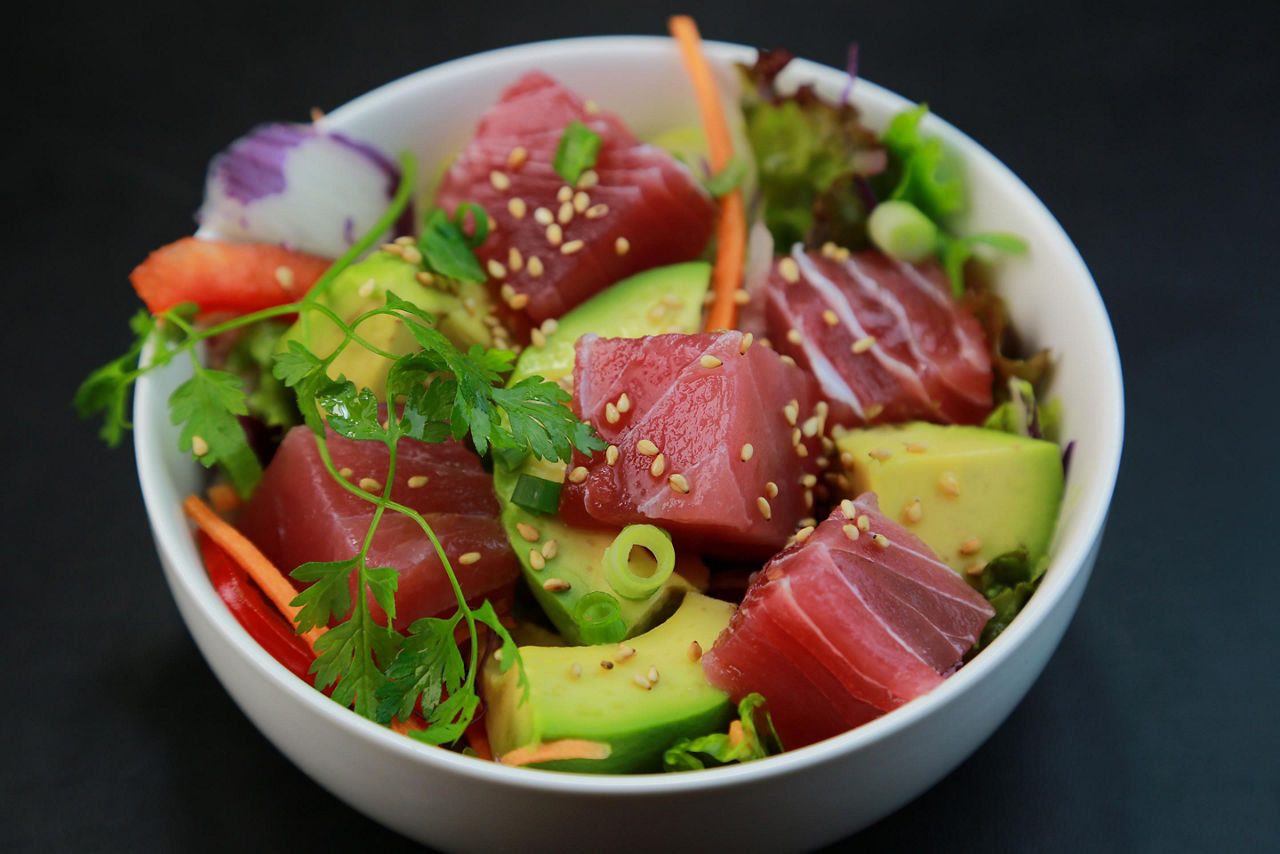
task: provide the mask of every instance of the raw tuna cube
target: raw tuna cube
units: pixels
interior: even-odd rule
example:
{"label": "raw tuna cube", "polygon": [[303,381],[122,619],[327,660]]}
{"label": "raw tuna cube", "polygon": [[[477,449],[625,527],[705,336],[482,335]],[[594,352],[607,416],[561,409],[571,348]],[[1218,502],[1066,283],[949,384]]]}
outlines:
{"label": "raw tuna cube", "polygon": [[939,560],[913,535],[881,514],[874,494],[866,493],[855,501],[845,501],[808,536],[777,555],[754,579],[741,606],[702,663],[709,680],[737,700],[754,691],[765,695],[783,744],[791,749],[835,735],[928,692],[955,669],[994,612],[986,600]]}
{"label": "raw tuna cube", "polygon": [[671,334],[632,339],[604,339],[589,335],[577,342],[574,375],[574,410],[617,449],[615,463],[608,462],[612,452],[576,457],[571,466],[586,468],[586,476],[570,477],[562,494],[562,513],[573,520],[583,513],[598,522],[617,526],[644,521],[666,528],[679,543],[713,554],[765,557],[779,549],[812,510],[825,408],[817,401],[816,383],[801,370],[736,331],[690,335]]}
{"label": "raw tuna cube", "polygon": [[[392,499],[421,513],[441,541],[468,600],[492,595],[518,578],[519,567],[500,522],[490,476],[483,469],[476,455],[456,441],[430,444],[404,438],[399,442]],[[307,427],[296,427],[288,433],[266,470],[257,491],[243,509],[237,526],[285,573],[306,562],[349,559],[359,552],[375,509],[373,505],[341,488],[325,470],[313,435]],[[408,517],[389,511],[383,515],[368,555],[369,566],[392,566],[400,572],[394,626],[402,631],[414,620],[452,610],[457,602],[441,562],[420,527]],[[384,484],[388,467],[387,447],[378,442],[348,440],[330,432],[327,441],[336,468],[350,468],[353,482],[367,477]],[[385,614],[375,602],[370,605],[375,619],[385,623]],[[459,557],[472,551],[481,557],[473,563],[459,562]]]}

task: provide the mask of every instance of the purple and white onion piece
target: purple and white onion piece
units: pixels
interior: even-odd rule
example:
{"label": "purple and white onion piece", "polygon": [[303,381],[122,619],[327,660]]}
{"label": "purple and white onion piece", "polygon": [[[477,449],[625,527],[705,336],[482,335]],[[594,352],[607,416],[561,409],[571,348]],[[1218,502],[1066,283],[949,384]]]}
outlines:
{"label": "purple and white onion piece", "polygon": [[385,155],[371,146],[309,124],[261,124],[210,161],[203,203],[196,216],[202,231],[225,240],[276,244],[327,257],[339,257],[384,214],[399,182],[399,170]]}

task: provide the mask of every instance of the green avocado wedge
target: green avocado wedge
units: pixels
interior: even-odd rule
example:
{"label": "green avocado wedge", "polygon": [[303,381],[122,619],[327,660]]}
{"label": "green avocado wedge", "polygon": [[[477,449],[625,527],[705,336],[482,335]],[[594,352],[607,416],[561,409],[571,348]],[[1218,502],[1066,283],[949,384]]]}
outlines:
{"label": "green avocado wedge", "polygon": [[[709,649],[734,612],[734,605],[691,591],[667,621],[623,644],[559,647],[521,646],[520,656],[528,687],[527,698],[518,686],[518,674],[514,666],[504,674],[492,658],[486,663],[483,678],[487,734],[496,758],[514,764],[525,764],[544,769],[593,773],[640,773],[660,771],[664,751],[679,739],[722,731],[736,714],[728,694],[708,684],[700,664],[700,650]],[[570,739],[570,756],[537,761],[540,756],[557,756],[556,743]]]}
{"label": "green avocado wedge", "polygon": [[[566,464],[527,459],[512,466],[500,459],[494,461],[494,488],[501,507],[501,518],[529,586],[546,615],[570,643],[599,642],[605,638],[584,636],[579,607],[585,595],[604,592],[617,599],[619,621],[608,640],[620,640],[645,630],[668,614],[674,605],[673,595],[685,593],[708,574],[705,567],[697,557],[679,556],[674,574],[648,598],[634,601],[614,594],[602,568],[604,553],[619,531],[607,528],[586,529],[567,525],[557,515],[524,508],[511,500],[522,473],[555,484],[564,484]],[[710,264],[690,262],[645,271],[612,286],[561,317],[543,345],[524,349],[507,384],[535,375],[557,382],[573,374],[575,341],[591,332],[606,337],[638,337],[666,332],[694,333],[700,329],[703,300],[710,285]]]}

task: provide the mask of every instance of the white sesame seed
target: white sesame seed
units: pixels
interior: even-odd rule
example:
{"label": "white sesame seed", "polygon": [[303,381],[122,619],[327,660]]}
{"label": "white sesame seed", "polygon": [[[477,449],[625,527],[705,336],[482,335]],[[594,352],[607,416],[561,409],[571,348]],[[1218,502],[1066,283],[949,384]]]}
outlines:
{"label": "white sesame seed", "polygon": [[530,331],[530,343],[536,348],[540,349],[546,347],[546,337],[539,328],[535,328]]}
{"label": "white sesame seed", "polygon": [[598,203],[589,207],[585,212],[585,217],[592,220],[604,217],[609,211],[608,205],[603,203]]}
{"label": "white sesame seed", "polygon": [[539,571],[545,568],[545,561],[540,552],[536,549],[531,549],[529,553],[529,564],[534,570]]}
{"label": "white sesame seed", "polygon": [[358,296],[365,299],[369,298],[373,293],[376,287],[376,281],[374,278],[370,278],[360,286],[357,292]]}
{"label": "white sesame seed", "polygon": [[562,203],[571,201],[573,192],[573,188],[566,184],[560,187],[557,192],[556,200]]}
{"label": "white sesame seed", "polygon": [[857,340],[851,346],[851,352],[858,354],[864,353],[871,349],[876,344],[876,337],[868,335]]}
{"label": "white sesame seed", "polygon": [[946,495],[950,497],[957,497],[960,493],[960,485],[955,475],[949,472],[944,472],[939,478],[938,483],[939,489]]}
{"label": "white sesame seed", "polygon": [[490,276],[495,279],[501,279],[506,276],[507,271],[503,264],[495,259],[490,259],[487,263],[487,269]]}
{"label": "white sesame seed", "polygon": [[527,204],[522,198],[514,197],[508,201],[508,211],[515,219],[523,219],[527,211]]}
{"label": "white sesame seed", "polygon": [[580,663],[575,662],[571,666],[569,671],[571,679],[579,679],[583,673],[583,669]]}
{"label": "white sesame seed", "polygon": [[804,526],[796,532],[795,537],[796,542],[801,543],[805,541],[811,536],[815,529],[814,526]]}
{"label": "white sesame seed", "polygon": [[740,355],[745,355],[754,340],[754,335],[749,332],[744,334],[740,341],[739,350]]}
{"label": "white sesame seed", "polygon": [[651,684],[656,685],[659,681],[659,672],[656,667],[651,665],[646,676]]}
{"label": "white sesame seed", "polygon": [[909,524],[915,523],[920,521],[923,515],[922,504],[919,498],[914,498],[905,505],[902,514],[904,521]]}
{"label": "white sesame seed", "polygon": [[778,263],[778,270],[782,278],[788,283],[794,284],[799,281],[800,275],[797,262],[792,257],[784,257]]}
{"label": "white sesame seed", "polygon": [[589,470],[583,466],[577,466],[569,473],[568,478],[572,483],[582,483],[589,475]]}
{"label": "white sesame seed", "polygon": [[537,542],[540,538],[540,532],[533,526],[523,522],[517,522],[516,527],[518,532],[527,542]]}
{"label": "white sesame seed", "polygon": [[854,541],[858,540],[860,536],[858,528],[853,524],[846,524],[841,527],[844,534],[849,540]]}
{"label": "white sesame seed", "polygon": [[548,208],[539,206],[534,212],[534,220],[538,223],[545,226],[553,223],[555,219],[554,215]]}
{"label": "white sesame seed", "polygon": [[410,245],[403,248],[401,256],[405,262],[412,264],[421,264],[423,260],[423,256],[420,250],[415,246]]}
{"label": "white sesame seed", "polygon": [[653,441],[646,439],[640,439],[637,443],[637,451],[646,456],[654,456],[659,453],[659,449]]}
{"label": "white sesame seed", "polygon": [[641,674],[635,674],[633,677],[633,683],[646,691],[651,690],[652,686],[650,682]]}
{"label": "white sesame seed", "polygon": [[750,294],[744,290],[738,290],[734,292],[733,299],[735,304],[739,306],[745,306],[750,302],[751,298]]}
{"label": "white sesame seed", "polygon": [[528,294],[519,293],[512,297],[508,304],[512,310],[521,310],[527,306],[529,302],[529,298]]}
{"label": "white sesame seed", "polygon": [[610,466],[616,465],[619,455],[619,450],[617,446],[610,444],[606,450],[606,463]]}
{"label": "white sesame seed", "polygon": [[923,442],[915,441],[906,444],[905,449],[910,453],[922,454],[927,452],[927,444]]}
{"label": "white sesame seed", "polygon": [[547,335],[552,335],[558,328],[558,321],[554,318],[548,318],[542,322],[541,330]]}
{"label": "white sesame seed", "polygon": [[202,437],[198,435],[193,435],[191,439],[192,451],[197,456],[203,456],[209,453],[210,448],[206,440]]}
{"label": "white sesame seed", "polygon": [[799,345],[803,343],[803,335],[798,329],[792,328],[787,332],[786,337],[789,342],[795,345]]}
{"label": "white sesame seed", "polygon": [[590,204],[590,196],[585,192],[579,191],[574,194],[572,202],[575,213],[584,213],[588,208]]}
{"label": "white sesame seed", "polygon": [[571,589],[571,583],[565,580],[558,578],[547,578],[542,585],[543,589],[549,592],[564,592]]}
{"label": "white sesame seed", "polygon": [[407,482],[408,487],[416,489],[424,487],[428,482],[428,477],[424,475],[416,475],[409,478]]}
{"label": "white sesame seed", "polygon": [[342,467],[339,471],[339,475],[345,479],[350,479],[354,473],[352,469],[348,467]]}
{"label": "white sesame seed", "polygon": [[812,416],[803,422],[802,431],[805,436],[811,438],[817,434],[819,425],[819,421],[816,416]]}
{"label": "white sesame seed", "polygon": [[981,550],[982,544],[980,539],[976,537],[971,537],[960,544],[959,549],[960,553],[966,555],[971,555],[975,554]]}
{"label": "white sesame seed", "polygon": [[524,265],[524,259],[519,249],[513,246],[508,250],[508,267],[513,273],[521,270]]}
{"label": "white sesame seed", "polygon": [[765,486],[765,498],[772,499],[778,495],[779,491],[778,485],[772,481],[768,481]]}
{"label": "white sesame seed", "polygon": [[795,368],[796,364],[795,359],[788,355],[781,355],[780,360],[789,365]]}
{"label": "white sesame seed", "polygon": [[636,655],[636,650],[631,646],[625,643],[620,643],[613,658],[616,663],[623,663]]}
{"label": "white sesame seed", "polygon": [[868,452],[868,456],[873,459],[882,462],[889,460],[892,456],[892,452],[889,448],[879,447]]}
{"label": "white sesame seed", "polygon": [[767,498],[760,496],[756,498],[756,504],[759,511],[763,518],[767,521],[771,520],[771,506]]}
{"label": "white sesame seed", "polygon": [[515,297],[516,292],[513,286],[509,283],[505,283],[500,287],[499,292],[501,297],[504,301],[509,303]]}
{"label": "white sesame seed", "polygon": [[371,477],[364,477],[359,480],[358,485],[360,488],[368,492],[380,492],[383,487],[382,483],[376,479]]}
{"label": "white sesame seed", "polygon": [[[415,272],[415,279],[421,284],[428,287],[432,286],[435,281],[434,275],[430,271],[420,270]],[[475,308],[475,301],[472,299],[464,300],[464,306],[470,313],[474,314]]]}
{"label": "white sesame seed", "polygon": [[544,265],[540,258],[536,256],[531,256],[528,260],[527,265],[527,269],[530,276],[534,278],[540,277],[544,271]]}
{"label": "white sesame seed", "polygon": [[801,485],[807,488],[813,488],[817,483],[817,477],[812,474],[805,474],[801,479]]}
{"label": "white sesame seed", "polygon": [[480,552],[472,551],[461,554],[458,558],[458,563],[465,565],[470,565],[479,561],[482,556]]}
{"label": "white sesame seed", "polygon": [[654,458],[650,466],[650,472],[653,477],[660,477],[663,473],[665,469],[665,454],[659,453]]}
{"label": "white sesame seed", "polygon": [[853,502],[848,499],[843,499],[840,503],[840,510],[848,519],[854,519],[856,515],[856,508]]}
{"label": "white sesame seed", "polygon": [[744,462],[749,461],[752,457],[754,449],[752,444],[746,442],[742,447],[740,453],[740,459]]}
{"label": "white sesame seed", "polygon": [[540,552],[542,557],[547,560],[554,559],[558,553],[558,542],[554,539],[549,539],[542,545]]}
{"label": "white sesame seed", "polygon": [[570,255],[576,253],[582,249],[585,245],[583,240],[578,239],[564,243],[560,248],[561,253],[565,255]]}
{"label": "white sesame seed", "polygon": [[631,407],[631,402],[626,392],[624,392],[619,397],[617,403],[617,408],[619,412],[624,413],[628,412]]}
{"label": "white sesame seed", "polygon": [[680,493],[685,494],[689,493],[690,487],[687,478],[682,474],[676,473],[671,475],[668,479],[669,484],[672,489]]}
{"label": "white sesame seed", "polygon": [[527,160],[528,154],[527,150],[522,146],[516,146],[511,151],[508,157],[508,167],[513,170],[517,170]]}
{"label": "white sesame seed", "polygon": [[621,416],[615,404],[611,402],[607,402],[605,409],[605,415],[606,421],[610,424],[617,424]]}
{"label": "white sesame seed", "polygon": [[831,241],[826,241],[821,248],[821,253],[823,257],[830,258],[835,258],[837,248],[835,243]]}
{"label": "white sesame seed", "polygon": [[798,406],[796,402],[792,401],[783,407],[783,414],[788,424],[793,426],[796,425],[798,417]]}
{"label": "white sesame seed", "polygon": [[279,285],[286,290],[291,290],[295,282],[293,270],[290,267],[282,265],[277,267],[274,274]]}
{"label": "white sesame seed", "polygon": [[547,241],[553,246],[558,246],[562,243],[563,237],[563,231],[560,225],[556,223],[547,226],[545,234]]}
{"label": "white sesame seed", "polygon": [[380,246],[381,251],[391,255],[400,256],[403,247],[394,243],[385,243]]}
{"label": "white sesame seed", "polygon": [[581,174],[576,182],[577,187],[585,189],[589,188],[598,184],[599,178],[598,173],[592,169],[587,169]]}
{"label": "white sesame seed", "polygon": [[565,201],[559,207],[557,215],[557,221],[562,225],[568,225],[572,220],[574,216],[574,209],[570,201]]}
{"label": "white sesame seed", "polygon": [[870,530],[870,522],[869,518],[866,514],[862,514],[857,517],[856,523],[859,529],[865,532]]}
{"label": "white sesame seed", "polygon": [[826,324],[833,327],[839,324],[839,319],[836,313],[829,309],[823,312],[822,318]]}
{"label": "white sesame seed", "polygon": [[507,175],[497,170],[493,170],[490,174],[490,183],[495,189],[501,192],[510,188],[510,180]]}
{"label": "white sesame seed", "polygon": [[874,534],[873,540],[879,549],[887,549],[890,545],[889,539],[884,535],[880,533]]}
{"label": "white sesame seed", "polygon": [[712,355],[704,354],[700,359],[700,363],[704,368],[711,369],[720,367],[723,363],[720,359]]}
{"label": "white sesame seed", "polygon": [[687,650],[687,655],[690,660],[694,662],[698,662],[702,656],[703,652],[701,645],[697,640],[693,640],[690,644]]}
{"label": "white sesame seed", "polygon": [[615,242],[615,253],[620,256],[626,255],[630,248],[630,244],[627,238],[623,237],[618,237]]}

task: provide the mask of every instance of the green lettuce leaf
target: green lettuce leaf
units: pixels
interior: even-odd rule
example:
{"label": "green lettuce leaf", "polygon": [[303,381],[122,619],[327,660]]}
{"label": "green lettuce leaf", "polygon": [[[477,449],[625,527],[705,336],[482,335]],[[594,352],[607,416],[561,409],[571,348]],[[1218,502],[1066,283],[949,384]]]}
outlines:
{"label": "green lettuce leaf", "polygon": [[731,724],[728,733],[715,733],[695,738],[681,738],[664,753],[664,771],[695,770],[727,764],[746,762],[782,752],[782,747],[767,711],[765,698],[756,692],[743,698],[738,707],[739,719]]}

